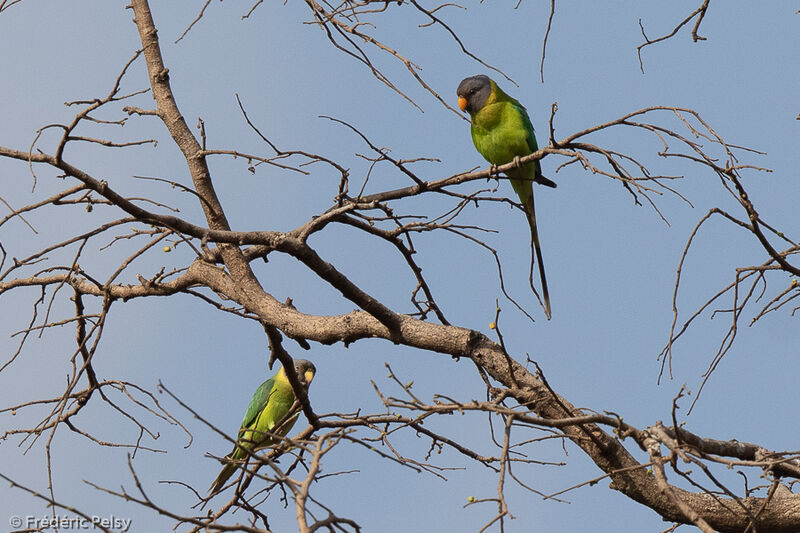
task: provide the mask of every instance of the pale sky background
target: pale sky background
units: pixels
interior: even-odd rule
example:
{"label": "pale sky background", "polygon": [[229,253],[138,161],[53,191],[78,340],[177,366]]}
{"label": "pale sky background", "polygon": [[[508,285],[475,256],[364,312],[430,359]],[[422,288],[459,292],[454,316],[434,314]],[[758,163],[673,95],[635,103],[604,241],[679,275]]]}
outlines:
{"label": "pale sky background", "polygon": [[[500,251],[508,288],[538,319],[532,324],[501,296],[491,255],[444,232],[416,237],[417,258],[450,322],[487,332],[500,297],[502,333],[513,356],[536,359],[554,388],[577,406],[615,412],[639,428],[670,419],[671,401],[684,383],[694,394],[729,324],[729,316],[704,314],[674,348],[673,377],[656,384],[661,363],[656,359],[668,336],[676,265],[693,226],[714,205],[742,218],[745,214],[708,170],[654,155],[661,146],[652,136],[617,129],[595,137],[594,142],[640,157],[654,173],[686,175],[676,186],[695,206],[668,195],[657,200],[669,226],[648,206],[637,207],[619,183],[572,166],[554,172],[564,160],[551,155],[542,161],[544,173],[559,184],[556,190],[537,188],[537,213],[553,304],[553,319],[547,322],[527,289],[528,229],[520,212],[489,204],[467,210],[462,221],[499,230],[485,239]],[[549,2],[526,0],[519,5],[471,2],[439,12],[471,51],[508,74],[518,87],[466,57],[440,27],[418,28],[426,20],[408,7],[391,4],[370,32],[421,66],[424,79],[453,106],[460,79],[486,72],[527,107],[543,145],[551,103],[558,102],[557,138],[650,105],[693,107],[728,142],[763,151],[766,155],[741,153],[741,162],[773,169],[772,173],[745,172],[746,187],[765,220],[797,239],[797,151],[800,75],[797,62],[798,18],[796,2],[713,2],[699,32],[709,40],[692,44],[687,27],[672,39],[643,50],[645,73],[640,72],[635,47],[642,42],[639,17],[652,38],[669,31],[701,2],[559,2],[548,45],[544,84],[539,80],[539,61]],[[423,114],[376,80],[365,67],[331,47],[302,2],[264,3],[245,21],[249,3],[212,2],[203,18],[181,43],[174,43],[204,2],[153,2],[152,8],[177,102],[189,125],[205,121],[209,147],[267,154],[267,149],[244,123],[234,96],[238,92],[252,120],[278,147],[320,153],[351,169],[353,193],[365,179],[367,146],[349,130],[317,116],[326,114],[354,124],[377,145],[390,147],[395,158],[436,157],[442,162],[417,164],[418,175],[433,180],[485,164],[471,144],[468,124],[429,95],[389,56],[375,52],[376,64],[425,110]],[[266,378],[267,341],[260,325],[224,314],[193,298],[180,296],[115,303],[94,366],[100,378],[127,380],[154,391],[159,380],[209,421],[233,435],[254,389]],[[140,46],[131,11],[109,1],[24,2],[0,13],[0,145],[27,151],[39,127],[70,120],[76,109],[63,102],[105,96],[124,64]],[[380,460],[360,447],[344,445],[329,456],[325,472],[356,471],[324,479],[313,488],[315,497],[371,532],[476,531],[496,514],[492,503],[462,508],[468,497],[494,498],[496,475],[450,451],[431,459],[437,465],[467,469],[446,472],[447,482]],[[754,442],[775,450],[800,449],[798,328],[788,306],[747,328],[755,307],[746,311],[736,344],[718,366],[690,417],[681,411],[686,428],[705,437]],[[310,395],[317,412],[382,411],[370,379],[388,394],[401,394],[387,377],[385,362],[426,401],[438,393],[463,401],[484,399],[484,388],[471,362],[395,346],[386,341],[365,340],[347,347],[313,345],[308,353],[287,340],[291,354],[313,360],[318,370]],[[234,230],[291,229],[331,205],[339,178],[320,164],[307,176],[262,167],[252,175],[243,162],[218,158],[211,161],[216,186]],[[190,184],[183,159],[154,118],[132,118],[124,128],[85,126],[79,133],[125,140],[158,138],[159,146],[111,150],[71,143],[64,157],[126,194],[165,198],[193,223],[205,224],[193,198],[132,176],[159,176]],[[124,449],[99,447],[61,426],[52,441],[52,460],[56,499],[92,514],[133,519],[132,531],[169,531],[175,522],[95,490],[80,480],[117,490],[135,491]],[[206,453],[226,454],[230,445],[162,393],[157,399],[194,434],[190,447],[183,430],[142,414],[160,438],[141,443],[168,453],[139,452],[132,463],[154,502],[189,515],[195,498],[185,487],[158,482],[178,479],[204,491],[220,468]],[[613,491],[605,480],[564,494],[565,503],[544,500],[508,481],[509,531],[652,531],[668,528],[654,512]],[[718,218],[703,228],[685,265],[678,303],[682,319],[734,278],[736,268],[766,261],[754,238]],[[413,280],[395,251],[344,228],[332,228],[311,241],[325,259],[398,311],[408,312]],[[66,326],[29,339],[24,352],[0,376],[0,407],[61,395],[74,345],[74,327]],[[309,313],[346,313],[354,307],[292,260],[275,254],[253,265],[267,291]],[[81,209],[54,209],[28,216],[38,235],[17,220],[0,228],[0,241],[10,256],[24,257],[53,239],[120,216],[100,206],[90,214]],[[526,446],[529,457],[568,465],[518,467],[515,473],[540,492],[552,493],[602,474],[578,448],[553,443]],[[44,494],[47,434],[29,449],[13,435],[0,443],[0,473]],[[66,186],[52,171],[38,167],[36,191],[26,164],[0,159],[1,196],[17,208]],[[38,289],[2,295],[1,364],[11,357],[20,339],[9,335],[26,327]],[[131,443],[138,430],[99,401],[76,417],[75,424],[101,439]],[[462,440],[485,455],[495,454],[484,416],[451,416],[432,421],[430,428]],[[0,482],[0,529],[12,515],[46,517],[44,502]],[[168,255],[156,250],[132,264],[126,281],[189,263],[191,252],[184,245]],[[98,251],[108,237],[88,249],[80,264],[102,276],[114,271],[124,250]],[[274,531],[295,531],[294,510],[272,498],[264,505]],[[440,194],[398,203],[403,212],[437,214],[453,205]],[[384,166],[370,176],[367,193],[407,185],[408,179]],[[0,412],[0,430],[32,426],[41,419],[41,411]],[[409,433],[395,442],[410,456],[422,459],[429,443]],[[142,57],[124,80],[125,93],[148,87]],[[60,292],[50,318],[72,314],[68,291]],[[789,285],[788,275],[772,274],[765,299]],[[52,129],[36,145],[50,153],[58,137]],[[108,121],[122,117],[118,107],[97,114]],[[487,184],[473,181],[457,190],[467,193]],[[153,100],[145,94],[132,103],[148,108]],[[660,124],[680,126],[664,112]],[[498,194],[512,194],[502,182]],[[723,474],[737,488],[736,475]]]}

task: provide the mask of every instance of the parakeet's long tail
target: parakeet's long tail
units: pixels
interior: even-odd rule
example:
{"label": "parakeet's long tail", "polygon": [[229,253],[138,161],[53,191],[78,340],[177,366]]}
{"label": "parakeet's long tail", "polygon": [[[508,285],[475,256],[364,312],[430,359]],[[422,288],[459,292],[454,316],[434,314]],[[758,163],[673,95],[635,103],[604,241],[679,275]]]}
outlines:
{"label": "parakeet's long tail", "polygon": [[219,491],[225,484],[232,474],[236,471],[237,467],[236,463],[230,462],[225,465],[222,470],[218,476],[212,484],[209,490],[210,494],[213,494]]}
{"label": "parakeet's long tail", "polygon": [[551,306],[549,292],[546,278],[543,258],[540,246],[535,214],[533,195],[531,195],[530,202],[525,204],[525,209],[530,228],[532,248],[531,253],[531,261],[529,277],[529,283],[534,293],[539,299],[539,295],[535,288],[533,281],[533,266],[534,262],[538,262],[538,268],[542,286],[542,297],[540,301],[544,309],[546,318],[551,320]]}

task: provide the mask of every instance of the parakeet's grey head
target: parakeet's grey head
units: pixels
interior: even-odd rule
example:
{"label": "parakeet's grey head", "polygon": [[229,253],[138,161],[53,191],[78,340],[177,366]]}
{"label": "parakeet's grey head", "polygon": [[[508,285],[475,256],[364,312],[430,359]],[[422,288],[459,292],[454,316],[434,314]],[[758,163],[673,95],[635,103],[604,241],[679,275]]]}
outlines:
{"label": "parakeet's grey head", "polygon": [[294,369],[297,376],[301,383],[306,387],[308,387],[315,376],[316,370],[315,366],[310,361],[303,359],[298,359],[294,361]]}
{"label": "parakeet's grey head", "polygon": [[469,113],[474,114],[482,108],[488,99],[492,92],[491,81],[489,77],[485,75],[477,75],[463,79],[457,88],[458,104],[460,109]]}

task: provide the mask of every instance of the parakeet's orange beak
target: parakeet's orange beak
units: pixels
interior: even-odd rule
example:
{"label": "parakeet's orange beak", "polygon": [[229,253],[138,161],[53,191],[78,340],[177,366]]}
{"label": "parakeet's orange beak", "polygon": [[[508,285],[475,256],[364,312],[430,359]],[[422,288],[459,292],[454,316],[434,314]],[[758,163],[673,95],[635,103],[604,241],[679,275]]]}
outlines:
{"label": "parakeet's orange beak", "polygon": [[467,106],[467,99],[463,97],[459,97],[458,100],[458,104],[459,108],[463,111],[466,110]]}
{"label": "parakeet's orange beak", "polygon": [[307,384],[310,384],[314,377],[314,373],[313,372],[309,370],[310,371],[306,371],[304,377]]}

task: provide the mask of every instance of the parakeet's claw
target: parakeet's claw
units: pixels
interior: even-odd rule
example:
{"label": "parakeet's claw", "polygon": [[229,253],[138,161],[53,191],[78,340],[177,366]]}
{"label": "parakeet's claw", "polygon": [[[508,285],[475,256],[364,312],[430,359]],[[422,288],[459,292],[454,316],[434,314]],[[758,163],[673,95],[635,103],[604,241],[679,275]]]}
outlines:
{"label": "parakeet's claw", "polygon": [[493,164],[491,164],[489,168],[489,176],[486,177],[487,182],[491,179],[495,179],[495,180],[499,179],[499,173],[497,169],[497,165]]}
{"label": "parakeet's claw", "polygon": [[516,157],[515,155],[512,161],[516,167],[516,168],[520,168],[522,166],[520,162],[520,157],[517,155]]}

